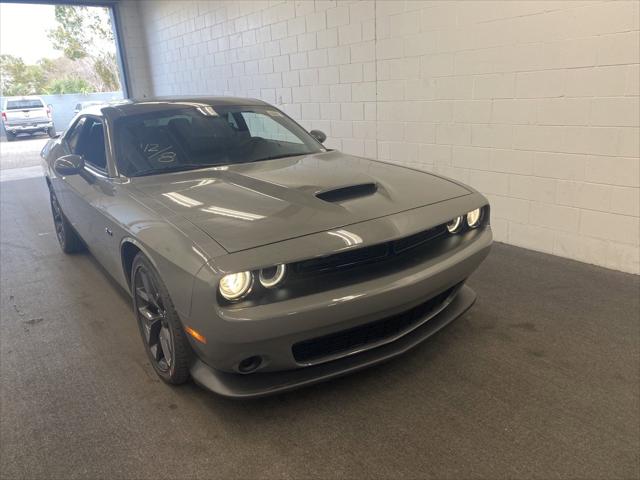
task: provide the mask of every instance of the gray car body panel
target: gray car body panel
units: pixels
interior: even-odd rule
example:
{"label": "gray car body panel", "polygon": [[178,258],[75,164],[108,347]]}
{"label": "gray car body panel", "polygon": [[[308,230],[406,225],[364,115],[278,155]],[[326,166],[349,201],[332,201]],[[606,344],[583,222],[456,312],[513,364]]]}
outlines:
{"label": "gray car body panel", "polygon": [[[324,256],[399,239],[446,222],[473,209],[489,205],[485,198],[471,188],[432,174],[332,151],[289,158],[128,179],[118,173],[112,123],[121,116],[195,105],[263,105],[262,101],[224,98],[155,99],[88,108],[72,122],[85,115],[99,115],[104,122],[108,171],[99,172],[87,166],[82,174],[59,178],[52,166],[56,158],[69,153],[66,134],[49,142],[42,152],[46,179],[58,196],[65,213],[97,259],[122,287],[129,291],[129,274],[123,262],[123,250],[133,244],[151,260],[165,283],[182,322],[207,336],[206,346],[189,338],[198,359],[191,372],[197,382],[226,396],[254,396],[275,392],[342,374],[400,353],[461,314],[476,298],[465,286],[434,318],[412,331],[387,344],[344,354],[344,358],[310,364],[295,362],[291,348],[294,343],[350,328],[406,311],[455,285],[461,285],[487,255],[493,239],[489,225],[435,241],[428,256],[400,270],[394,269],[350,282],[318,285],[317,292],[264,304],[223,305],[217,298],[217,284],[224,274]],[[317,199],[317,193],[363,182],[377,185],[377,193],[337,203]],[[261,355],[264,363],[251,380],[236,380],[238,362],[252,355]]]}
{"label": "gray car body panel", "polygon": [[[356,157],[334,151],[310,155],[185,172],[133,179],[133,185],[142,192],[198,226],[231,253],[372,219],[467,195],[469,190],[453,182],[428,174]],[[347,186],[374,183],[377,187],[376,194],[355,198],[347,202],[333,203],[315,197],[319,193]]]}
{"label": "gray car body panel", "polygon": [[210,368],[198,359],[191,370],[192,378],[201,386],[225,396],[239,399],[252,398],[276,394],[346,375],[389,360],[410,350],[463,314],[475,303],[476,295],[469,287],[463,286],[459,292],[439,315],[420,325],[419,327],[394,341],[338,360],[309,367],[254,375],[239,375]]}

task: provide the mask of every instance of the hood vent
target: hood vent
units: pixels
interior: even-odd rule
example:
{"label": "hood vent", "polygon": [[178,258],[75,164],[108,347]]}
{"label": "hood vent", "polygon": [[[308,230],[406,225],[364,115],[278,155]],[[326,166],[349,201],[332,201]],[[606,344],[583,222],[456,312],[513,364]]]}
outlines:
{"label": "hood vent", "polygon": [[377,192],[377,185],[374,183],[364,183],[362,184],[350,185],[320,192],[316,194],[316,197],[324,201],[335,203],[373,194]]}

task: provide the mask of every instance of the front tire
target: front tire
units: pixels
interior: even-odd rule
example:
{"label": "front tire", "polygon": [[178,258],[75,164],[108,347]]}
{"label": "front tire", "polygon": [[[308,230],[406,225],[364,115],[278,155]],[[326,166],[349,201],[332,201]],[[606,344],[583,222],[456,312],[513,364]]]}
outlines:
{"label": "front tire", "polygon": [[51,138],[55,138],[56,134],[56,132],[55,128],[51,127],[49,128],[48,128],[46,132],[49,137]]}
{"label": "front tire", "polygon": [[154,369],[159,377],[167,383],[176,385],[184,383],[189,379],[192,360],[192,351],[177,313],[165,285],[151,263],[144,254],[138,253],[134,259],[131,274],[131,285],[134,310],[146,352]]}
{"label": "front tire", "polygon": [[84,244],[63,213],[56,196],[54,192],[50,188],[50,200],[55,230],[61,248],[65,253],[70,254],[76,253],[82,251],[84,248]]}
{"label": "front tire", "polygon": [[8,142],[10,142],[15,141],[16,137],[16,135],[12,133],[8,132],[6,132],[6,137]]}

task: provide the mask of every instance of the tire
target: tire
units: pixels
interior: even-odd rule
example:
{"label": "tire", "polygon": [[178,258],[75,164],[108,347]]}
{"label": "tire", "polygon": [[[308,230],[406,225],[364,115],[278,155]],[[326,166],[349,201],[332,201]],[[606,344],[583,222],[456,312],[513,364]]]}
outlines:
{"label": "tire", "polygon": [[49,137],[51,138],[55,138],[56,134],[56,132],[55,128],[51,127],[49,128],[48,128],[46,132]]}
{"label": "tire", "polygon": [[16,135],[12,133],[8,132],[6,132],[6,137],[8,142],[10,142],[15,141],[16,137]]}
{"label": "tire", "polygon": [[64,215],[54,192],[50,188],[50,200],[54,226],[60,246],[64,253],[71,254],[80,252],[84,250],[84,245],[81,239],[70,223]]}
{"label": "tire", "polygon": [[174,385],[182,384],[189,380],[193,354],[180,320],[164,283],[151,263],[144,254],[140,252],[135,257],[132,266],[130,283],[133,300],[133,306],[143,343],[151,364],[159,377],[166,383]]}

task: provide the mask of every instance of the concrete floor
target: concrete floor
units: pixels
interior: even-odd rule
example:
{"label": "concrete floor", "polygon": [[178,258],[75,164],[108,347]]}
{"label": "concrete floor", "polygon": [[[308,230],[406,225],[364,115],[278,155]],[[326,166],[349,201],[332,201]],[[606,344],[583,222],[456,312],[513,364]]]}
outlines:
{"label": "concrete floor", "polygon": [[16,169],[20,167],[27,167],[40,165],[40,152],[50,138],[46,135],[39,135],[31,136],[21,135],[15,141],[7,142],[3,137],[0,143],[0,170]]}
{"label": "concrete floor", "polygon": [[65,256],[58,247],[52,227],[45,184],[41,177],[0,182],[1,229],[0,382],[0,478],[79,478],[402,478],[638,478],[640,471],[639,339],[639,278],[499,244],[469,283],[479,293],[479,301],[469,313],[410,353],[391,362],[348,377],[276,397],[242,402],[222,399],[191,384],[173,389],[158,380],[146,359],[126,294],[116,288],[90,255]]}

